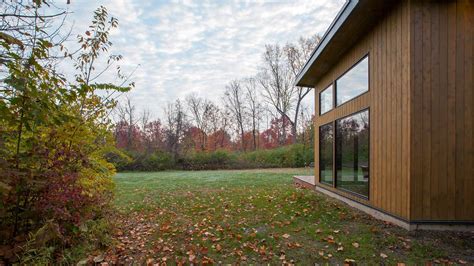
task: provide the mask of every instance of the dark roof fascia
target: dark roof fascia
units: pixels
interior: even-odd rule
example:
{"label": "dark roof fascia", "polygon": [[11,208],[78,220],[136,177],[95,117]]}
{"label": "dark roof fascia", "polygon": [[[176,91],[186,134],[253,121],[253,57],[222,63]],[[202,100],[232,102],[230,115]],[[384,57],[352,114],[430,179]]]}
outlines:
{"label": "dark roof fascia", "polygon": [[301,82],[304,76],[322,52],[330,42],[333,37],[355,8],[359,2],[359,0],[347,0],[341,10],[333,21],[312,53],[309,59],[305,64],[303,68],[297,76],[294,84],[297,86],[306,87],[312,87],[312,84],[305,84]]}

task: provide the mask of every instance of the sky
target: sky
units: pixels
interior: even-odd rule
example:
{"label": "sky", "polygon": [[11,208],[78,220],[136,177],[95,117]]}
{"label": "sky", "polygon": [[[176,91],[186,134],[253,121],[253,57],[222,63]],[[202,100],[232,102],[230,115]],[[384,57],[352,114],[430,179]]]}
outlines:
{"label": "sky", "polygon": [[[191,93],[219,102],[225,87],[232,80],[252,76],[258,71],[265,45],[278,43],[282,45],[295,41],[301,36],[306,37],[318,34],[322,36],[346,0],[324,0],[230,1],[195,1],[115,0],[111,1],[71,0],[70,4],[63,6],[69,10],[66,26],[72,29],[72,36],[85,32],[92,18],[93,11],[101,5],[107,7],[109,14],[119,20],[119,27],[111,32],[112,54],[121,54],[124,58],[120,63],[122,71],[126,74],[136,70],[131,78],[135,83],[135,88],[127,95],[139,110],[150,109],[153,118],[160,117],[167,102],[182,98]],[[314,95],[307,95],[306,104],[312,106]],[[109,81],[113,77],[105,75],[103,81]],[[72,38],[69,44],[73,46],[76,38]]]}

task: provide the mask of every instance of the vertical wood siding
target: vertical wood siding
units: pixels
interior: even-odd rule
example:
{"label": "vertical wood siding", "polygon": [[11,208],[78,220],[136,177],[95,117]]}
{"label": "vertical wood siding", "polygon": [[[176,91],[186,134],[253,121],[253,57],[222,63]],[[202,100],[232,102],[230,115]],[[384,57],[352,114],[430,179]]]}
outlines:
{"label": "vertical wood siding", "polygon": [[473,48],[474,9],[472,1],[451,1],[413,2],[411,13],[413,20],[411,31],[412,65],[411,95],[412,100],[410,104],[413,111],[411,122],[411,155],[412,159],[411,178],[411,186],[412,200],[410,205],[412,220],[474,220],[474,160],[473,131],[474,117]]}
{"label": "vertical wood siding", "polygon": [[[474,221],[474,80],[474,50],[474,2],[465,0],[451,1],[419,1],[413,0],[400,3],[380,20],[375,27],[362,37],[316,85],[316,110],[319,110],[318,101],[319,92],[325,88],[364,56],[369,53],[369,92],[350,101],[317,118],[315,122],[317,129],[323,125],[366,108],[370,108],[370,186],[369,199],[365,200],[321,184],[328,189],[401,218],[412,221],[434,220],[443,221]],[[315,159],[315,176],[318,183],[319,144],[316,140]],[[319,130],[315,130],[315,137],[319,140]]]}

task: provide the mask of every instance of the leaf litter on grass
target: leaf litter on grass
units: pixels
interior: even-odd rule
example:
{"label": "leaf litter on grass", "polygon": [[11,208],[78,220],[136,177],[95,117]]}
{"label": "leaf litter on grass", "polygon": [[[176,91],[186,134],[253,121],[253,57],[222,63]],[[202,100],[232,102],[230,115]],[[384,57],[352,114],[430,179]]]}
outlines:
{"label": "leaf litter on grass", "polygon": [[[190,173],[186,177],[187,172],[165,173],[147,173],[143,179],[121,178],[117,180],[118,197],[117,204],[115,244],[104,253],[103,261],[109,263],[136,263],[152,265],[162,263],[183,264],[248,263],[261,263],[284,264],[325,262],[347,264],[365,262],[372,263],[425,262],[441,259],[449,261],[469,261],[467,256],[443,258],[436,257],[437,249],[432,247],[430,241],[420,243],[408,233],[393,226],[375,220],[312,191],[292,187],[288,173],[281,171],[266,171],[258,170],[259,180],[249,171],[213,171],[212,175],[219,178],[206,179],[208,171]],[[414,242],[417,248],[413,251]]]}

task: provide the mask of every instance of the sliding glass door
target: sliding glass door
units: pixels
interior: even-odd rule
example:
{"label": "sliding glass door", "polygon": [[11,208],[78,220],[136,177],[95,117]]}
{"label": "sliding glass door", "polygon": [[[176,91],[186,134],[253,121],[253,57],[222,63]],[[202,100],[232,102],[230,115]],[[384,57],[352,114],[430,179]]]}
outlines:
{"label": "sliding glass door", "polygon": [[369,111],[365,110],[356,114],[340,119],[336,121],[336,153],[335,158],[337,186],[339,188],[353,192],[368,198],[369,188]]}
{"label": "sliding glass door", "polygon": [[334,122],[321,126],[319,130],[319,168],[320,182],[368,198],[369,194],[369,114],[369,110],[364,110],[343,118],[339,119]]}

